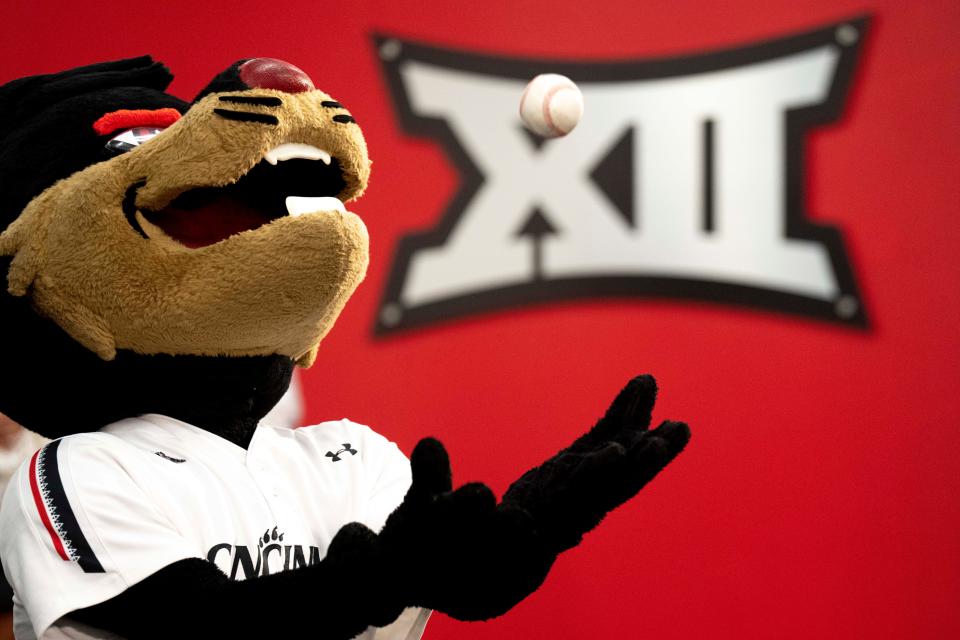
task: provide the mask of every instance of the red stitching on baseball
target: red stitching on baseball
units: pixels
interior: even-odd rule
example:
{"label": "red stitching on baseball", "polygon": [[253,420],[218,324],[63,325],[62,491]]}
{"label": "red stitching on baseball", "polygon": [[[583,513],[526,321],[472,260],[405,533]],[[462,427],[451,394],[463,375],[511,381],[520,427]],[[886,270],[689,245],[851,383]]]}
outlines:
{"label": "red stitching on baseball", "polygon": [[560,135],[568,133],[555,125],[550,110],[550,105],[555,94],[562,90],[571,88],[569,84],[563,83],[555,86],[548,90],[544,97],[542,104],[542,110],[545,122],[553,133]]}

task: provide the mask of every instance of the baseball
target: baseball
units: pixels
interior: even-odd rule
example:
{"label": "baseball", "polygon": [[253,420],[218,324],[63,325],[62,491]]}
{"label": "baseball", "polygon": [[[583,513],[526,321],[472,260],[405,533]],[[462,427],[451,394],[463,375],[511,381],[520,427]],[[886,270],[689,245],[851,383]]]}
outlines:
{"label": "baseball", "polygon": [[526,128],[541,136],[551,138],[563,136],[571,132],[578,123],[583,113],[583,97],[581,91],[573,81],[563,75],[555,74],[542,74],[533,78],[526,86],[520,100],[520,116]]}

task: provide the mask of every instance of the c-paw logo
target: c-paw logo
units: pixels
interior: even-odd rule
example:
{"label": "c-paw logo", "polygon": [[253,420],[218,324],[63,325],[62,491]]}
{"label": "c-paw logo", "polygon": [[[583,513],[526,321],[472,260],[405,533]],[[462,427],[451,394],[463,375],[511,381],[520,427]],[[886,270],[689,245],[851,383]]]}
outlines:
{"label": "c-paw logo", "polygon": [[[840,116],[869,19],[863,17],[780,39],[696,56],[630,62],[598,63],[507,59],[446,50],[378,35],[376,43],[400,120],[406,132],[438,140],[461,174],[461,184],[435,228],[401,238],[374,328],[380,334],[462,315],[556,299],[607,296],[648,296],[689,298],[753,306],[864,327],[868,320],[839,230],[809,221],[805,213],[804,136],[808,130]],[[525,82],[542,71],[562,73],[577,82],[585,97],[585,117],[570,135],[560,140],[539,140],[521,127],[516,108]]]}

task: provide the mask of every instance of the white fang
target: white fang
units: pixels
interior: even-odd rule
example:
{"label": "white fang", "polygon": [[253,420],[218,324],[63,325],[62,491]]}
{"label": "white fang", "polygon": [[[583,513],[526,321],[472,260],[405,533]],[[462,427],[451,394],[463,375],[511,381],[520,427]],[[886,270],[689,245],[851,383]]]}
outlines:
{"label": "white fang", "polygon": [[331,161],[331,155],[326,151],[310,145],[301,143],[284,143],[272,149],[266,153],[264,157],[271,165],[275,165],[279,162],[292,159],[322,160],[324,164],[329,165]]}

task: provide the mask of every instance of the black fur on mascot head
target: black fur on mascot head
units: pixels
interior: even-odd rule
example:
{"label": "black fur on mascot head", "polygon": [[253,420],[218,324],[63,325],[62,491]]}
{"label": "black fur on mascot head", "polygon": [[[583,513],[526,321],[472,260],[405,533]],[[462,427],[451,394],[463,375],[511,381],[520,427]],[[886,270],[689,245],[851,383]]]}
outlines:
{"label": "black fur on mascot head", "polygon": [[[191,105],[163,92],[173,77],[163,65],[143,57],[14,81],[0,89],[0,176],[1,228],[17,220],[23,229],[19,242],[8,233],[0,265],[11,281],[9,294],[0,297],[4,331],[1,411],[49,438],[93,430],[117,419],[146,412],[162,413],[223,431],[238,442],[284,393],[295,358],[307,362],[366,267],[366,239],[356,221],[334,239],[313,242],[316,251],[335,249],[341,262],[296,264],[300,279],[261,264],[279,259],[288,267],[310,246],[304,239],[291,240],[293,227],[318,227],[312,220],[235,239],[213,249],[201,246],[262,226],[285,214],[284,195],[354,198],[362,193],[370,169],[360,129],[333,121],[345,111],[321,106],[316,96],[310,103],[339,128],[321,128],[327,146],[339,146],[351,161],[262,163],[263,147],[296,129],[299,123],[270,124],[268,110],[295,121],[318,116],[300,103],[282,107],[229,101],[229,94],[249,90],[236,63],[199,94],[221,93],[194,106],[191,122],[176,123],[180,137],[139,163],[125,161],[146,138],[173,124]],[[269,82],[310,82],[283,65],[271,76],[269,59],[245,73]],[[311,298],[302,292],[306,274],[336,282]],[[287,320],[282,338],[264,338],[257,326],[276,327]],[[15,261],[30,262],[19,286],[12,281]],[[57,189],[42,203],[37,198],[56,183]],[[259,130],[236,136],[236,127]],[[287,103],[310,92],[297,90]],[[264,120],[233,121],[237,116]]]}
{"label": "black fur on mascot head", "polygon": [[[453,489],[448,456],[438,440],[423,439],[408,462],[399,452],[389,455],[397,475],[375,518],[353,523],[363,506],[323,505],[323,522],[303,544],[319,551],[309,562],[287,561],[277,573],[267,565],[240,581],[213,562],[219,550],[241,548],[245,513],[231,512],[210,527],[232,527],[221,545],[191,536],[172,514],[152,505],[148,514],[129,496],[142,491],[172,506],[198,503],[198,490],[161,481],[148,470],[197,469],[209,447],[253,448],[274,437],[282,474],[311,468],[341,427],[386,451],[387,440],[357,425],[316,427],[264,436],[261,420],[286,391],[294,365],[311,366],[319,345],[367,270],[368,240],[363,222],[343,206],[364,192],[371,168],[361,130],[349,111],[293,65],[265,57],[239,61],[221,73],[189,104],[165,92],[173,77],[162,64],[140,57],[16,80],[0,87],[0,270],[6,285],[0,293],[0,411],[54,441],[17,472],[0,515],[0,553],[18,598],[24,635],[42,636],[54,625],[98,637],[108,632],[128,637],[209,637],[318,633],[329,639],[416,637],[426,619],[416,608],[435,609],[467,621],[501,616],[540,585],[558,554],[575,545],[613,509],[632,497],[685,447],[690,431],[675,421],[648,430],[657,389],[651,376],[630,381],[595,426],[559,454],[521,476],[498,501],[486,486],[474,483]],[[146,413],[180,426],[164,442],[176,448],[178,431],[194,444],[182,457],[155,457]],[[111,549],[110,527],[118,523],[153,533]],[[300,475],[295,512],[316,511],[310,476]],[[306,615],[247,617],[232,612],[281,608]],[[373,480],[388,476],[375,459],[359,456]],[[212,468],[202,472],[211,484],[226,483]]]}

